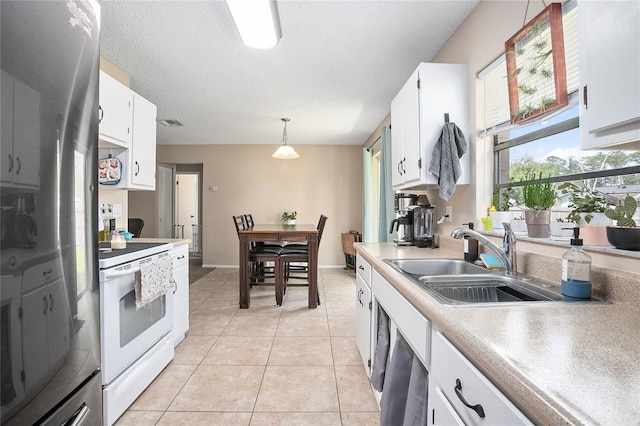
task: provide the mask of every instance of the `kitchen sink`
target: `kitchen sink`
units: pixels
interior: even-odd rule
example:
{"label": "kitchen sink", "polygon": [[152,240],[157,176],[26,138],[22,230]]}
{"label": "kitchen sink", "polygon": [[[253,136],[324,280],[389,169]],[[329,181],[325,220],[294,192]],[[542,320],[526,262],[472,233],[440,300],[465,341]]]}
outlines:
{"label": "kitchen sink", "polygon": [[485,268],[457,259],[386,259],[385,262],[409,278],[430,294],[439,302],[448,306],[497,306],[524,305],[536,302],[570,302],[579,303],[606,302],[597,298],[587,299],[579,299],[563,296],[559,291],[558,287],[522,274],[515,276],[507,276],[501,271],[493,272]]}
{"label": "kitchen sink", "polygon": [[400,272],[414,276],[452,275],[467,274],[480,274],[488,272],[486,268],[472,264],[463,260],[455,259],[386,259],[385,262],[393,267]]}

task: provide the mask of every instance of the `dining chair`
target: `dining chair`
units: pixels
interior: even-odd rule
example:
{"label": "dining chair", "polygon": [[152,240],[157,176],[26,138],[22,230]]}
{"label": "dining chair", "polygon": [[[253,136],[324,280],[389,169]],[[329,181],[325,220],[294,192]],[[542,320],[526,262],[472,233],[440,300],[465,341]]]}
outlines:
{"label": "dining chair", "polygon": [[144,226],[144,222],[143,219],[139,218],[129,218],[128,221],[127,227],[127,231],[132,233],[133,234],[133,238],[139,238],[141,235],[142,230]]}
{"label": "dining chair", "polygon": [[[286,293],[286,287],[292,287],[309,286],[309,252],[308,245],[300,246],[295,246],[287,244],[280,253],[280,257],[283,276],[283,293]],[[326,216],[321,215],[317,226],[318,232],[318,252],[320,245],[327,218]],[[291,280],[305,280],[300,283],[295,282],[291,282]],[[318,293],[318,304],[320,304],[320,298]]]}
{"label": "dining chair", "polygon": [[[250,270],[249,283],[250,287],[262,285],[266,285],[275,286],[278,290],[278,283],[283,280],[281,270],[281,263],[279,255],[282,248],[276,250],[250,246],[249,256],[250,266]],[[243,215],[233,216],[234,223],[238,236],[241,229],[244,230],[248,229]],[[276,291],[276,303],[282,306],[282,292]],[[273,266],[268,266],[267,262],[273,263]],[[266,280],[272,278],[272,282]],[[243,267],[243,265],[238,266]]]}

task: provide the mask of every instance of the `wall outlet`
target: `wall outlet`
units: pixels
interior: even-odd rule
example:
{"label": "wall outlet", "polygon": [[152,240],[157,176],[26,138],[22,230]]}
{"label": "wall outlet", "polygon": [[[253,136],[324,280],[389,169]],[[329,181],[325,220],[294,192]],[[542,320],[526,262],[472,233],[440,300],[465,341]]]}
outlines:
{"label": "wall outlet", "polygon": [[447,222],[452,222],[452,206],[446,206],[445,215],[447,216],[446,219]]}
{"label": "wall outlet", "polygon": [[114,217],[122,217],[122,205],[120,204],[113,204],[112,207],[112,212]]}
{"label": "wall outlet", "polygon": [[209,186],[209,190],[210,192],[214,192],[218,191],[218,187],[216,186]]}

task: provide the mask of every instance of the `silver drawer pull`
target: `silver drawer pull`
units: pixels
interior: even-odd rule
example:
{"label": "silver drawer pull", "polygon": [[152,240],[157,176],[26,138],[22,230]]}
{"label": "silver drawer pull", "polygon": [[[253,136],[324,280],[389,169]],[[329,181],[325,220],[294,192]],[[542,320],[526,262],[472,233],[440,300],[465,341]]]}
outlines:
{"label": "silver drawer pull", "polygon": [[462,387],[460,379],[456,379],[456,385],[454,389],[455,393],[462,403],[467,407],[473,410],[477,413],[480,418],[485,418],[485,413],[483,407],[479,404],[471,405],[466,401],[461,392],[462,391]]}

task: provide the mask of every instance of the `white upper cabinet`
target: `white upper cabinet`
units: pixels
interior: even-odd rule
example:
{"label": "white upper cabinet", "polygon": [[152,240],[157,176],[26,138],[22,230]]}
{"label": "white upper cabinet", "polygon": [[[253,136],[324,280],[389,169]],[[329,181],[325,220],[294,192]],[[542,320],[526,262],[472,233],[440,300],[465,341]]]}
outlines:
{"label": "white upper cabinet", "polygon": [[131,143],[132,139],[133,103],[133,92],[128,88],[104,72],[100,70],[100,79],[99,96],[100,112],[99,137],[103,145],[106,143],[116,146],[129,147]]}
{"label": "white upper cabinet", "polygon": [[40,171],[40,111],[41,97],[38,92],[2,71],[1,78],[1,120],[2,144],[1,165],[0,169],[2,182],[12,187],[37,189],[39,185]]}
{"label": "white upper cabinet", "polygon": [[[428,171],[433,152],[445,122],[445,114],[461,129],[469,146],[468,84],[468,73],[466,65],[455,64],[421,63],[391,103],[392,171],[392,183],[395,190],[423,187],[428,188],[437,188],[437,178]],[[470,184],[470,157],[468,148],[466,154],[460,159],[462,174],[457,184]]]}
{"label": "white upper cabinet", "polygon": [[101,71],[100,100],[102,119],[100,123],[99,154],[100,159],[107,158],[111,156],[120,160],[122,169],[120,179],[117,184],[104,186],[111,188],[141,190],[155,190],[157,115],[157,107],[152,103]]}
{"label": "white upper cabinet", "polygon": [[613,1],[580,1],[578,5],[580,46],[580,113],[581,145],[583,149],[603,147],[640,140],[640,57],[638,53],[640,46],[640,2],[634,1],[617,2]]}
{"label": "white upper cabinet", "polygon": [[134,93],[133,136],[129,166],[129,174],[131,178],[131,187],[141,189],[155,190],[156,152],[156,138],[157,126],[156,122],[157,110],[156,106],[141,96]]}

